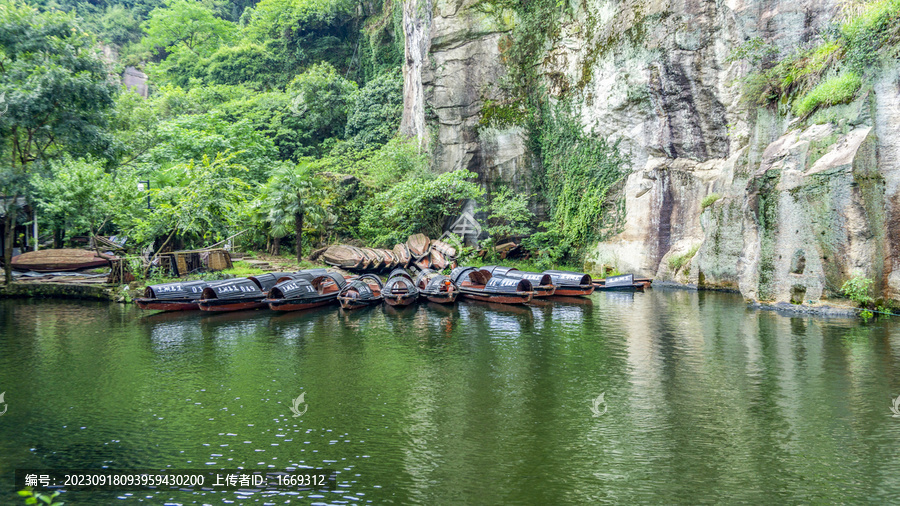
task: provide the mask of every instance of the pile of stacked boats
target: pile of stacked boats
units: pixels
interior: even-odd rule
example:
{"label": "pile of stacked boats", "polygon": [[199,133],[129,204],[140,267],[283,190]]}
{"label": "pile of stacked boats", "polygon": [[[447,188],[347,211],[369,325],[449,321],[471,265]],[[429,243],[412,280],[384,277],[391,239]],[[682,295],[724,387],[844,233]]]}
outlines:
{"label": "pile of stacked boats", "polygon": [[[597,287],[588,274],[574,272],[550,270],[541,273],[520,271],[510,267],[489,266],[485,267],[456,267],[447,276],[427,267],[413,277],[405,268],[395,268],[384,282],[374,274],[347,276],[321,269],[274,273],[226,280],[179,282],[147,286],[143,297],[134,300],[141,309],[169,311],[199,310],[210,311],[232,311],[265,308],[278,311],[304,310],[337,302],[347,310],[382,303],[397,306],[406,306],[422,299],[441,304],[452,304],[460,297],[482,301],[509,304],[525,304],[535,298],[589,296]],[[624,284],[614,284],[613,289]],[[644,286],[632,281],[632,285]]]}
{"label": "pile of stacked boats", "polygon": [[389,271],[396,268],[414,267],[419,270],[431,269],[442,270],[448,267],[456,267],[456,260],[457,252],[454,247],[440,240],[432,240],[423,234],[413,234],[406,242],[396,244],[392,250],[352,246],[343,244],[330,246],[321,253],[321,258],[326,264],[352,271],[370,272]]}

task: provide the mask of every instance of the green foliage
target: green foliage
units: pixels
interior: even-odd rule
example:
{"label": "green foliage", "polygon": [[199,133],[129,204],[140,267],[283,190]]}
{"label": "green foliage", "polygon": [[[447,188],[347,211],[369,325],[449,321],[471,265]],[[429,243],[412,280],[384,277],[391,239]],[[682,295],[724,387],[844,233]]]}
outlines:
{"label": "green foliage", "polygon": [[545,115],[540,133],[539,143],[544,172],[541,183],[552,219],[552,230],[564,237],[564,243],[579,250],[616,230],[623,212],[621,196],[617,195],[616,187],[627,177],[628,160],[620,151],[617,144],[609,144],[605,140],[586,133],[567,107],[559,105],[554,114]]}
{"label": "green foliage", "polygon": [[258,219],[263,222],[271,237],[279,238],[294,234],[296,229],[296,216],[302,214],[303,234],[323,235],[327,226],[333,224],[334,218],[327,210],[329,204],[328,195],[324,188],[325,184],[323,180],[312,173],[308,164],[301,164],[296,167],[284,165],[275,170],[262,190],[262,195],[254,207],[259,210]]}
{"label": "green foliage", "polygon": [[726,61],[731,62],[742,60],[747,60],[753,66],[757,66],[766,61],[778,55],[778,49],[772,44],[767,42],[760,37],[753,37],[740,45],[733,49]]}
{"label": "green foliage", "polygon": [[34,203],[37,207],[42,222],[49,224],[55,229],[67,230],[73,235],[87,232],[93,234],[99,232],[103,225],[119,212],[124,203],[118,201],[116,189],[117,182],[111,174],[106,173],[101,162],[86,160],[75,160],[68,157],[52,163],[51,174],[32,175],[35,194]]}
{"label": "green foliage", "polygon": [[540,222],[539,230],[522,239],[522,245],[534,255],[536,263],[544,270],[549,269],[564,262],[568,259],[578,256],[578,249],[572,242],[572,238],[561,229],[556,222]]}
{"label": "green foliage", "polygon": [[708,195],[701,200],[701,210],[706,208],[710,206],[717,201],[722,198],[722,195],[718,193],[713,193]]}
{"label": "green foliage", "polygon": [[695,244],[686,252],[680,255],[672,255],[668,260],[668,264],[669,268],[673,274],[676,273],[694,257],[699,250],[701,244]]}
{"label": "green foliage", "polygon": [[265,180],[269,168],[277,159],[277,150],[272,140],[256,129],[249,120],[229,121],[225,114],[218,110],[207,114],[184,115],[172,120],[162,122],[157,125],[154,134],[158,143],[149,149],[140,159],[154,166],[165,168],[206,157],[212,159],[219,154],[230,152],[234,162],[243,166],[248,170],[244,177],[249,181],[257,182]]}
{"label": "green foliage", "polygon": [[250,40],[265,45],[267,49],[281,64],[280,71],[286,74],[295,74],[297,70],[319,62],[327,62],[337,68],[344,70],[350,67],[356,47],[357,27],[356,22],[357,2],[353,0],[262,0],[254,8],[246,10],[249,22],[245,32]]}
{"label": "green foliage", "polygon": [[281,74],[278,70],[278,63],[263,45],[246,42],[237,45],[221,47],[204,62],[205,72],[205,81],[212,84],[226,84],[230,85],[249,84],[255,84],[262,89],[270,89],[286,84],[281,81]]}
{"label": "green foliage", "polygon": [[763,105],[780,103],[789,106],[798,116],[807,116],[817,108],[851,101],[865,82],[874,74],[873,70],[880,58],[896,58],[900,53],[900,0],[877,0],[869,2],[849,1],[842,3],[843,11],[837,24],[825,32],[825,40],[816,46],[799,50],[777,62],[769,61],[773,54],[768,46],[760,40],[752,39],[733,54],[731,59],[745,59],[758,68],[744,79],[745,97],[752,103]]}
{"label": "green foliage", "polygon": [[416,178],[405,179],[383,191],[376,194],[365,206],[360,225],[360,234],[375,246],[390,246],[405,239],[411,234],[421,232],[432,237],[440,236],[443,222],[447,217],[458,214],[465,200],[482,198],[483,190],[471,180],[477,176],[467,170],[461,169],[436,176],[428,179]]}
{"label": "green foliage", "polygon": [[22,3],[6,0],[0,3],[0,88],[5,94],[6,112],[0,116],[0,135],[11,147],[2,151],[12,155],[7,164],[20,167],[59,154],[63,148],[75,157],[92,152],[106,154],[110,144],[102,129],[106,123],[106,112],[112,106],[116,88],[107,77],[109,70],[97,50],[93,38],[81,29],[74,16],[57,11],[42,13]]}
{"label": "green foliage", "polygon": [[[419,151],[415,143],[399,137],[395,137],[382,147],[372,152],[357,153],[358,160],[350,166],[346,167],[342,171],[352,174],[360,178],[371,188],[376,191],[382,191],[406,179],[427,179],[433,177],[428,169],[426,156]],[[349,159],[353,158],[354,154],[348,153],[344,156]]]}
{"label": "green foliage", "polygon": [[851,101],[855,96],[862,83],[860,77],[852,71],[847,71],[823,81],[794,104],[794,113],[798,116],[806,116],[820,106],[830,106]]}
{"label": "green foliage", "polygon": [[865,277],[862,273],[857,272],[841,286],[841,292],[852,301],[857,303],[859,306],[864,307],[875,301],[870,294],[874,281],[870,278]]}
{"label": "green foliage", "polygon": [[165,7],[156,8],[150,13],[150,17],[142,26],[147,35],[142,42],[147,49],[162,48],[168,53],[176,53],[187,51],[198,56],[209,56],[221,45],[231,42],[235,37],[237,28],[234,24],[216,17],[211,9],[199,2],[190,0],[168,0]]}
{"label": "green foliage", "polygon": [[306,138],[304,143],[309,149],[309,154],[320,154],[319,145],[326,139],[343,135],[353,95],[357,88],[356,84],[341,77],[328,62],[315,65],[295,78],[287,88],[292,97],[291,111],[298,119],[299,123],[298,127],[304,132]]}
{"label": "green foliage", "polygon": [[56,491],[51,494],[35,493],[32,487],[26,487],[25,489],[17,492],[17,494],[25,499],[24,505],[33,505],[40,504],[38,501],[47,505],[48,506],[63,506],[64,502],[54,500],[62,493],[60,491]]}
{"label": "green foliage", "polygon": [[205,155],[199,163],[192,160],[155,173],[156,187],[151,190],[152,212],[143,212],[130,216],[128,221],[122,220],[120,225],[130,237],[142,244],[153,242],[157,238],[172,235],[188,245],[200,246],[210,244],[223,239],[233,232],[244,219],[251,188],[241,177],[246,175],[247,168],[233,162],[233,155],[217,155],[213,160]]}
{"label": "green foliage", "polygon": [[503,188],[493,194],[487,209],[487,218],[488,226],[485,231],[498,243],[511,239],[516,239],[525,236],[531,231],[530,224],[535,218],[528,206],[531,196],[526,194],[518,194],[507,188]]}
{"label": "green foliage", "polygon": [[840,35],[847,47],[847,60],[850,68],[859,73],[866,72],[883,54],[892,57],[897,57],[897,46],[900,41],[900,0],[876,0],[863,5],[846,19],[840,26]]}
{"label": "green foliage", "polygon": [[354,95],[347,119],[345,137],[358,149],[383,145],[398,132],[403,109],[403,78],[399,68],[379,75],[370,81]]}

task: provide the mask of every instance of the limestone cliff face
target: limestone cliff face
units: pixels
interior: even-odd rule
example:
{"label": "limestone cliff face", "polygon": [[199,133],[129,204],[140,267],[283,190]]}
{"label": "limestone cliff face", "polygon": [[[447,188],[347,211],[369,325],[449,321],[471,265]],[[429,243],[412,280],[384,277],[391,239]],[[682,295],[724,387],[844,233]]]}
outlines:
{"label": "limestone cliff face", "polygon": [[433,168],[441,173],[466,168],[478,174],[484,183],[501,179],[516,183],[526,173],[530,158],[526,152],[523,132],[516,127],[503,130],[478,128],[483,101],[497,98],[499,80],[506,74],[500,50],[501,36],[511,28],[498,19],[472,8],[479,0],[404,0],[404,25],[406,29],[405,104],[402,132],[415,137],[433,154]]}
{"label": "limestone cliff face", "polygon": [[[631,173],[625,185],[626,220],[623,232],[594,248],[588,266],[610,265],[627,272],[711,286],[739,289],[748,299],[783,301],[815,301],[834,295],[855,269],[876,280],[876,290],[887,296],[900,299],[900,140],[893,132],[900,123],[900,91],[897,68],[883,69],[877,82],[852,104],[829,109],[829,121],[799,122],[770,110],[746,105],[739,79],[747,73],[746,64],[728,61],[734,47],[758,36],[787,52],[812,40],[833,18],[839,0],[570,0],[575,13],[546,49],[541,70],[553,92],[578,90],[576,102],[585,129],[615,140],[631,155]],[[533,161],[526,149],[523,133],[513,128],[502,131],[477,128],[482,106],[504,74],[501,40],[509,25],[477,13],[473,0],[406,0],[404,21],[407,27],[407,133],[419,136],[433,154],[435,167],[442,171],[468,167],[488,181],[500,179],[514,183],[524,180]]]}

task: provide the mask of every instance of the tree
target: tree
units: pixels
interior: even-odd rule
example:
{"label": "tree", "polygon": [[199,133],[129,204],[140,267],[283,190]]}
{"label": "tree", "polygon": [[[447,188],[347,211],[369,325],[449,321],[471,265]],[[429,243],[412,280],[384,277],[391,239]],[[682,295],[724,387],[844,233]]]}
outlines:
{"label": "tree", "polygon": [[347,139],[351,139],[356,149],[363,149],[383,145],[398,132],[403,109],[403,98],[402,94],[403,80],[399,68],[377,76],[357,92],[347,118],[346,133]]}
{"label": "tree", "polygon": [[295,235],[295,250],[298,262],[302,260],[302,237],[304,230],[314,231],[321,228],[329,217],[324,204],[326,193],[322,187],[324,182],[310,173],[308,166],[302,164],[296,167],[284,166],[276,169],[266,185],[262,208],[269,209],[263,220],[269,225],[269,234],[276,240],[273,249],[276,254],[281,239],[292,231]]}
{"label": "tree", "polygon": [[233,162],[233,155],[217,154],[215,158],[204,156],[198,163],[193,160],[184,164],[180,164],[154,174],[156,188],[151,190],[154,212],[138,214],[119,224],[139,243],[149,244],[159,237],[167,237],[163,245],[176,238],[199,246],[223,239],[242,221],[251,187],[238,176],[246,174],[247,168]]}
{"label": "tree", "polygon": [[220,45],[231,42],[236,31],[236,27],[233,23],[215,17],[211,9],[196,1],[188,0],[169,0],[164,8],[156,8],[150,14],[150,18],[141,26],[147,34],[142,43],[149,49],[160,47],[170,54],[186,51],[198,56],[206,57],[212,54]]}
{"label": "tree", "polygon": [[288,92],[292,94],[292,102],[290,110],[299,122],[298,128],[308,135],[307,146],[316,147],[326,139],[344,135],[347,116],[357,84],[341,77],[331,65],[323,62],[312,67],[295,78],[288,87]]}
{"label": "tree", "polygon": [[[6,201],[14,203],[19,196],[30,196],[30,172],[46,166],[46,161],[60,154],[62,149],[77,157],[92,152],[109,155],[110,140],[103,130],[117,87],[91,36],[82,30],[73,14],[54,11],[42,13],[32,7],[16,1],[2,0],[0,4],[0,89],[4,90],[8,109],[0,118],[0,137],[3,141],[0,193],[13,198]],[[15,204],[6,208],[7,239],[4,254],[5,276],[7,283],[12,282],[11,261],[14,224],[18,213]]]}
{"label": "tree", "polygon": [[116,214],[116,207],[112,198],[113,190],[113,177],[105,171],[100,162],[88,160],[74,160],[67,157],[52,164],[51,178],[36,174],[31,178],[35,192],[34,203],[37,207],[43,222],[50,222],[53,226],[56,246],[59,247],[66,229],[76,233],[86,231],[93,236]]}

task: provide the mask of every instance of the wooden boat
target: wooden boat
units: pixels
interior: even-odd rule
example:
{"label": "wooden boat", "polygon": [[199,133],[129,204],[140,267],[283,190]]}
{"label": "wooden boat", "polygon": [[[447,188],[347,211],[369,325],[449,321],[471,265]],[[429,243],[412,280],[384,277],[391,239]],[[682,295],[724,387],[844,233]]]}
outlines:
{"label": "wooden boat", "polygon": [[100,254],[94,251],[77,249],[48,249],[23,253],[12,258],[11,265],[14,270],[43,272],[68,271],[91,268],[105,267],[109,265],[109,260],[118,260],[117,256]]}
{"label": "wooden boat", "polygon": [[282,277],[289,277],[297,273],[285,272],[277,272],[275,273],[267,273],[259,275],[249,276],[247,278],[255,283],[264,294],[277,284]]}
{"label": "wooden boat", "polygon": [[614,276],[606,278],[604,284],[595,284],[595,289],[598,291],[639,291],[643,292],[645,286],[643,282],[639,282],[634,279],[633,274],[625,274],[627,275]]}
{"label": "wooden boat", "polygon": [[416,260],[423,258],[430,250],[430,239],[423,234],[419,233],[410,236],[407,241],[407,245],[409,249],[411,257]]}
{"label": "wooden boat", "polygon": [[327,264],[345,269],[361,269],[366,258],[359,249],[351,246],[341,245],[334,245],[328,247],[321,255],[322,260]]}
{"label": "wooden boat", "polygon": [[[633,278],[633,282],[642,284],[644,288],[651,288],[652,283],[653,279],[651,278]],[[600,287],[605,285],[607,277],[602,279],[596,279],[592,281],[598,291],[600,290]]]}
{"label": "wooden boat", "polygon": [[384,264],[384,260],[382,256],[376,251],[372,248],[360,248],[363,253],[365,254],[369,261],[366,267],[367,270],[377,270],[382,268]]}
{"label": "wooden boat", "polygon": [[392,306],[406,306],[411,304],[417,300],[419,296],[419,291],[411,276],[405,269],[400,268],[392,271],[383,287],[382,293],[385,302]]}
{"label": "wooden boat", "polygon": [[396,267],[396,263],[395,259],[393,255],[390,251],[383,249],[377,249],[376,251],[382,257],[383,261],[383,268],[387,269],[391,269]]}
{"label": "wooden boat", "polygon": [[533,296],[532,283],[526,279],[515,279],[500,277],[493,277],[489,271],[476,269],[472,267],[457,267],[451,274],[451,281],[457,285],[463,297],[480,301],[507,304],[524,304],[530,302]]}
{"label": "wooden boat", "polygon": [[431,258],[430,254],[426,254],[426,255],[418,259],[413,261],[413,265],[420,270],[430,269],[432,267],[431,262]]}
{"label": "wooden boat", "polygon": [[556,291],[556,286],[553,284],[551,276],[547,274],[523,271],[513,268],[501,266],[486,266],[481,268],[488,271],[494,276],[506,277],[516,279],[527,279],[532,283],[534,294],[533,298],[541,298],[553,296]]}
{"label": "wooden boat", "polygon": [[169,283],[147,286],[144,291],[144,297],[134,299],[135,304],[142,310],[177,311],[199,310],[199,300],[204,289],[210,285],[207,281],[196,281]]}
{"label": "wooden boat", "polygon": [[411,261],[411,258],[408,246],[404,243],[399,243],[394,246],[393,251],[399,260],[397,266],[405,268],[408,267]]}
{"label": "wooden boat", "polygon": [[456,249],[450,245],[442,241],[438,240],[431,241],[431,246],[432,250],[436,250],[440,252],[444,257],[448,259],[457,257]]}
{"label": "wooden boat", "polygon": [[199,309],[206,311],[233,311],[266,307],[267,305],[264,301],[265,295],[257,283],[247,278],[236,278],[223,283],[206,287],[202,292],[199,302]]}
{"label": "wooden boat", "polygon": [[282,311],[292,311],[312,308],[326,305],[335,302],[340,291],[346,284],[344,277],[337,273],[330,273],[326,273],[309,278],[301,277],[285,279],[274,286],[269,292],[265,301],[271,310]]}
{"label": "wooden boat", "polygon": [[595,290],[590,276],[584,273],[568,271],[548,270],[543,273],[551,276],[552,284],[556,286],[554,296],[588,296]]}
{"label": "wooden boat", "polygon": [[369,305],[380,304],[383,298],[382,295],[383,284],[377,276],[365,274],[353,280],[348,284],[342,288],[337,298],[343,309],[355,309]]}
{"label": "wooden boat", "polygon": [[439,251],[433,248],[431,249],[430,256],[430,260],[431,268],[437,270],[441,270],[445,269],[449,265],[443,254]]}
{"label": "wooden boat", "polygon": [[441,304],[449,304],[454,303],[460,291],[452,282],[449,277],[430,269],[427,269],[420,272],[417,276],[414,282],[418,289],[421,297],[425,297],[429,301]]}

